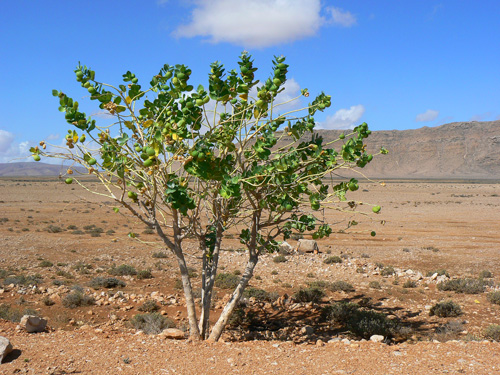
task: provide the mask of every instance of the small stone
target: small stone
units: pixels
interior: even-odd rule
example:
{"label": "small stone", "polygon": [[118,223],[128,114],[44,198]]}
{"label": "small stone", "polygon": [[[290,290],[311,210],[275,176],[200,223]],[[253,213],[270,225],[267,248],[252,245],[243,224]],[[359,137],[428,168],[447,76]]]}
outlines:
{"label": "small stone", "polygon": [[349,339],[345,338],[341,340],[341,342],[347,345],[350,345],[351,343],[351,341]]}
{"label": "small stone", "polygon": [[160,333],[160,336],[166,339],[184,339],[185,337],[185,332],[181,330],[174,328],[167,328]]}
{"label": "small stone", "polygon": [[6,337],[0,336],[0,362],[1,364],[5,356],[7,356],[13,349],[12,345],[8,339]]}
{"label": "small stone", "polygon": [[316,341],[316,346],[322,347],[320,346],[325,346],[325,343],[320,339]]}
{"label": "small stone", "polygon": [[21,318],[20,325],[21,327],[29,333],[41,332],[45,331],[47,324],[47,320],[33,315],[25,315]]}
{"label": "small stone", "polygon": [[310,326],[307,326],[303,327],[300,331],[300,333],[308,336],[313,334],[314,332],[314,328]]}
{"label": "small stone", "polygon": [[384,340],[384,336],[380,335],[373,335],[370,337],[370,341],[375,342],[382,342]]}

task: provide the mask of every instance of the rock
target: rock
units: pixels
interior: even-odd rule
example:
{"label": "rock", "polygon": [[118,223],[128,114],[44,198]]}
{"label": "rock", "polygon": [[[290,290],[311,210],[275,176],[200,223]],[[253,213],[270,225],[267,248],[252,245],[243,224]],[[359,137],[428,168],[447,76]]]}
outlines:
{"label": "rock", "polygon": [[314,328],[310,326],[306,326],[302,328],[301,328],[300,332],[301,334],[309,336],[313,334],[314,332]]}
{"label": "rock", "polygon": [[24,315],[21,319],[20,324],[21,328],[25,330],[29,333],[41,332],[45,331],[47,324],[47,320],[33,315]]}
{"label": "rock", "polygon": [[292,246],[288,243],[285,241],[279,245],[279,252],[282,253],[286,253],[284,254],[290,255],[293,251],[293,246]]}
{"label": "rock", "polygon": [[370,337],[370,341],[375,342],[382,342],[384,340],[384,336],[380,335],[373,335]]}
{"label": "rock", "polygon": [[0,364],[1,364],[5,356],[7,356],[13,349],[12,345],[8,339],[6,337],[0,336]]}
{"label": "rock", "polygon": [[166,339],[184,339],[185,337],[185,332],[179,329],[173,328],[167,328],[160,333],[160,336]]}
{"label": "rock", "polygon": [[436,280],[438,276],[438,273],[434,273],[430,278],[432,280]]}
{"label": "rock", "polygon": [[316,341],[316,346],[321,346],[319,347],[324,346],[325,346],[325,343],[320,339]]}
{"label": "rock", "polygon": [[319,252],[319,248],[316,241],[315,240],[299,239],[297,244],[296,251],[300,253],[315,253]]}

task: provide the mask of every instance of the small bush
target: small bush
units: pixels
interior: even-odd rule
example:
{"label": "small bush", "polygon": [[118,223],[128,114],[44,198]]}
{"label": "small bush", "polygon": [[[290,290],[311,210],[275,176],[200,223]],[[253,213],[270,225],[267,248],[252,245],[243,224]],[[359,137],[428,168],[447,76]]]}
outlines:
{"label": "small bush", "polygon": [[240,270],[237,269],[233,271],[233,274],[237,276],[240,276],[242,274]]}
{"label": "small bush", "polygon": [[183,284],[181,279],[176,279],[174,283],[174,289],[182,290],[183,288]]}
{"label": "small bush", "polygon": [[77,262],[72,268],[81,274],[88,274],[90,273],[89,270],[93,269],[93,265],[82,262]]}
{"label": "small bush", "polygon": [[341,258],[338,256],[332,256],[327,258],[326,258],[323,263],[326,264],[333,264],[342,263],[342,258]]}
{"label": "small bush", "polygon": [[430,316],[434,315],[440,317],[455,317],[459,316],[463,314],[462,310],[460,306],[454,302],[450,300],[451,301],[447,301],[439,303],[438,303],[431,307],[430,312]]}
{"label": "small bush", "polygon": [[153,258],[167,258],[168,256],[169,255],[165,252],[161,251],[157,252],[154,252],[152,255]]}
{"label": "small bush", "polygon": [[332,323],[338,323],[345,324],[353,314],[355,312],[359,310],[359,305],[354,303],[342,302],[336,302],[338,303],[331,304],[325,307],[322,311],[322,317],[326,320]]}
{"label": "small bush", "polygon": [[313,287],[309,287],[307,288],[301,288],[296,292],[294,293],[293,298],[295,301],[300,302],[311,302],[318,303],[325,296],[325,292],[321,288]]}
{"label": "small bush", "polygon": [[484,280],[467,278],[468,279],[458,279],[448,280],[441,282],[437,284],[437,289],[441,291],[454,291],[458,293],[474,294],[478,294],[484,292],[486,284],[487,284]]}
{"label": "small bush", "polygon": [[77,307],[93,305],[95,302],[94,298],[90,296],[88,296],[78,291],[73,291],[67,295],[62,299],[62,303],[64,307],[71,308],[75,308]]}
{"label": "small bush", "polygon": [[246,289],[243,293],[243,297],[246,298],[255,298],[256,301],[261,302],[272,302],[276,300],[279,296],[276,292],[268,292],[262,289],[254,288],[255,287],[251,287]]}
{"label": "small bush", "polygon": [[38,274],[33,274],[35,275],[27,275],[29,276],[21,275],[17,275],[9,276],[5,278],[4,283],[6,285],[14,284],[15,285],[37,285],[43,282],[43,278],[42,276]]}
{"label": "small bush", "polygon": [[484,278],[488,279],[493,277],[492,271],[491,273],[489,270],[484,270],[480,272],[479,277],[481,279],[486,279]]}
{"label": "small bush", "polygon": [[417,286],[417,285],[416,281],[411,280],[407,280],[403,285],[403,288],[416,288]]}
{"label": "small bush", "polygon": [[0,318],[6,320],[14,322],[19,322],[23,315],[28,315],[26,314],[38,316],[38,312],[35,310],[30,309],[26,309],[22,311],[15,309],[13,309],[10,305],[6,304],[1,304],[0,307]]}
{"label": "small bush", "polygon": [[487,299],[488,297],[488,301],[494,304],[500,305],[500,291],[496,291],[489,293]]}
{"label": "small bush", "polygon": [[130,322],[133,327],[138,330],[142,330],[145,334],[157,334],[161,333],[164,329],[169,328],[175,327],[175,324],[172,320],[165,317],[158,313],[146,313],[144,314],[138,314],[133,317]]}
{"label": "small bush", "polygon": [[272,270],[271,273],[271,275],[278,275],[278,271],[276,270]]}
{"label": "small bush", "polygon": [[110,274],[116,276],[123,276],[127,275],[132,276],[137,274],[136,270],[133,266],[125,264],[123,264],[117,267],[115,266],[111,268],[108,272]]}
{"label": "small bush", "polygon": [[349,283],[344,281],[335,281],[331,283],[327,286],[327,290],[334,291],[352,292],[355,290],[353,286]]}
{"label": "small bush", "polygon": [[42,303],[46,306],[51,306],[55,304],[55,302],[47,296],[46,296],[42,299]]}
{"label": "small bush", "polygon": [[74,276],[69,272],[62,270],[57,270],[56,273],[57,276],[64,277],[68,279],[74,279]]}
{"label": "small bush", "polygon": [[490,339],[496,341],[500,341],[500,325],[496,324],[490,324],[486,329],[484,332],[484,334],[485,338]]}
{"label": "small bush", "polygon": [[150,313],[158,311],[160,308],[160,306],[153,300],[147,300],[144,304],[139,307],[138,306],[138,310],[142,312],[146,312]]}
{"label": "small bush", "polygon": [[349,318],[347,322],[347,328],[353,333],[362,338],[368,339],[373,335],[381,335],[387,338],[388,337],[392,336],[397,329],[397,325],[384,314],[371,310],[355,310]]}
{"label": "small bush", "polygon": [[63,231],[64,230],[60,227],[53,225],[49,225],[45,230],[49,233],[59,233]]}
{"label": "small bush", "polygon": [[153,276],[151,272],[151,270],[140,270],[137,274],[137,279],[141,280],[145,279],[149,279],[153,278]]}
{"label": "small bush", "polygon": [[287,259],[285,255],[278,255],[274,257],[273,260],[274,263],[282,263],[287,262]]}
{"label": "small bush", "polygon": [[369,283],[369,287],[373,289],[382,289],[381,284],[377,281],[372,281],[370,282]]}
{"label": "small bush", "polygon": [[[188,267],[188,276],[191,278],[197,278],[198,276],[198,275],[195,269],[191,267]],[[235,273],[234,273],[235,275],[237,274]]]}
{"label": "small bush", "polygon": [[395,269],[391,266],[385,266],[380,272],[381,275],[384,276],[390,276],[395,274]]}
{"label": "small bush", "polygon": [[231,273],[218,273],[215,279],[215,286],[221,289],[235,289],[237,286],[239,282],[239,277]]}
{"label": "small bush", "polygon": [[42,260],[39,264],[39,267],[45,268],[48,267],[52,267],[53,265],[54,264],[50,261],[46,260]]}
{"label": "small bush", "polygon": [[453,339],[457,337],[464,329],[463,323],[459,321],[450,321],[440,326],[438,326],[435,330],[436,334],[440,335],[444,340]]}
{"label": "small bush", "polygon": [[325,289],[329,287],[329,282],[321,280],[317,280],[313,281],[307,282],[307,286],[311,288],[316,288]]}
{"label": "small bush", "polygon": [[108,288],[125,287],[126,283],[123,281],[116,278],[111,277],[107,278],[101,277],[95,277],[89,282],[89,286],[96,290],[102,288]]}

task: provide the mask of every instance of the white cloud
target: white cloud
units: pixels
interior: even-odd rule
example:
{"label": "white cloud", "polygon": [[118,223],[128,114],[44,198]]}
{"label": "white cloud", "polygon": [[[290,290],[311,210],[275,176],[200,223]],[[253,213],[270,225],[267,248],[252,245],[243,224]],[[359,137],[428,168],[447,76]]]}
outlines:
{"label": "white cloud", "polygon": [[246,47],[263,47],[290,42],[315,35],[325,20],[320,16],[321,4],[320,0],[197,0],[191,15],[191,22],[178,27],[174,34],[179,37],[192,37],[199,36],[206,37],[212,43],[227,42]]}
{"label": "white cloud", "polygon": [[348,109],[341,109],[336,112],[333,116],[328,116],[325,121],[318,124],[318,129],[352,129],[357,126],[360,119],[365,112],[365,107],[360,104],[358,105],[352,106]]}
{"label": "white cloud", "polygon": [[417,115],[415,119],[416,122],[427,122],[435,120],[438,116],[439,115],[439,111],[429,109],[425,112]]}
{"label": "white cloud", "polygon": [[47,140],[56,140],[60,138],[60,135],[58,134],[51,134],[47,136],[46,139]]}
{"label": "white cloud", "polygon": [[491,112],[487,112],[485,113],[473,115],[470,119],[470,121],[487,121],[487,120],[492,118],[493,117],[493,113]]}
{"label": "white cloud", "polygon": [[14,134],[4,130],[0,130],[0,162],[5,163],[13,161],[26,161],[24,160],[20,160],[29,156],[29,142],[23,141],[25,142],[16,143]]}
{"label": "white cloud", "polygon": [[327,7],[326,10],[331,15],[331,19],[330,22],[343,27],[350,27],[356,24],[358,22],[357,21],[354,15],[353,15],[348,11],[343,11],[342,9],[333,7]]}
{"label": "white cloud", "polygon": [[0,154],[6,154],[10,149],[14,140],[15,136],[11,133],[7,131],[3,130],[0,129]]}

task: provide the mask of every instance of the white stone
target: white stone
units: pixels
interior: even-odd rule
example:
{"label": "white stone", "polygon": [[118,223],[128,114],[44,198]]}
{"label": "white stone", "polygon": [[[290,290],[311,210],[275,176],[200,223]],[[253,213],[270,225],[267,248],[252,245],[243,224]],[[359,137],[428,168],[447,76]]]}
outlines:
{"label": "white stone", "polygon": [[12,345],[8,339],[6,337],[0,336],[0,362],[1,364],[5,356],[7,356],[13,349]]}
{"label": "white stone", "polygon": [[382,342],[384,340],[384,336],[380,335],[373,335],[370,337],[370,341],[375,342]]}
{"label": "white stone", "polygon": [[41,332],[45,331],[47,324],[47,320],[33,315],[24,315],[21,319],[20,324],[21,328],[27,331],[28,333]]}
{"label": "white stone", "polygon": [[163,330],[159,335],[164,338],[169,339],[184,339],[185,337],[185,332],[179,329],[173,328],[168,328],[164,330]]}

